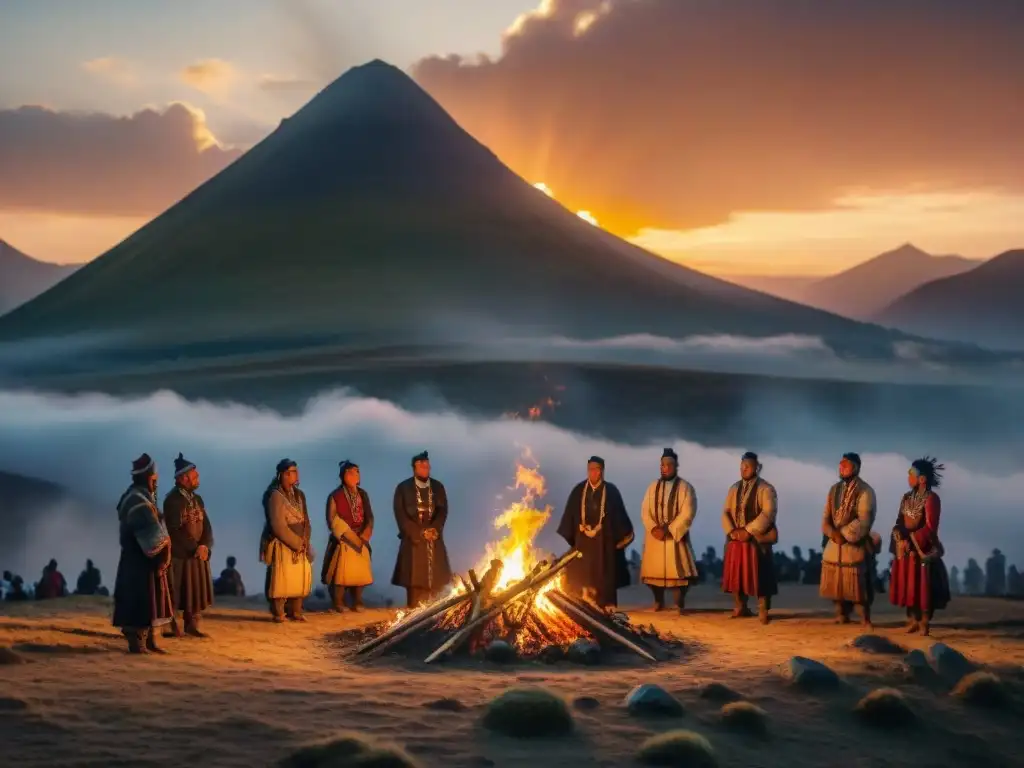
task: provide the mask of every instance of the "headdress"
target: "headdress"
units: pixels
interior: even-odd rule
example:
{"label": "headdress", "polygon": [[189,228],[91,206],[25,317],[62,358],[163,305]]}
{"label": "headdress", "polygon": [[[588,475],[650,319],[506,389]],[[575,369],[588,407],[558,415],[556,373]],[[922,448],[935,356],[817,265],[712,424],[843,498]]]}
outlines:
{"label": "headdress", "polygon": [[588,461],[588,465],[592,463],[599,465],[603,470],[605,467],[605,460],[601,457],[595,455],[590,457]]}
{"label": "headdress", "polygon": [[134,476],[138,476],[146,474],[155,469],[155,463],[148,453],[143,453],[141,456],[132,462],[131,474]]}
{"label": "headdress", "polygon": [[414,467],[416,463],[423,461],[429,462],[429,456],[428,451],[425,450],[420,453],[412,457],[411,463]]}
{"label": "headdress", "polygon": [[678,456],[672,448],[668,447],[663,449],[662,460],[667,458],[678,464]]}
{"label": "headdress", "polygon": [[933,457],[926,456],[913,462],[910,469],[919,476],[925,477],[929,488],[933,489],[939,487],[942,479],[942,472],[946,468]]}
{"label": "headdress", "polygon": [[177,478],[196,468],[195,464],[185,459],[180,452],[174,462],[174,477]]}
{"label": "headdress", "polygon": [[339,463],[339,476],[344,476],[346,472],[350,469],[359,469],[358,465],[347,458]]}

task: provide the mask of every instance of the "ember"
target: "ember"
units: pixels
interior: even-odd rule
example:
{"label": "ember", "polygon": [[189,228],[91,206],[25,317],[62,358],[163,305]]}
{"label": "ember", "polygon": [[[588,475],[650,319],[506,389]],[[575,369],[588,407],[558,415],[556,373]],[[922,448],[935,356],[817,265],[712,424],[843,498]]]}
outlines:
{"label": "ember", "polygon": [[522,659],[551,655],[552,649],[564,653],[576,640],[589,640],[625,648],[652,662],[665,657],[664,642],[653,646],[648,641],[658,637],[656,632],[634,628],[622,614],[613,616],[563,590],[564,569],[582,555],[574,549],[557,558],[541,559],[532,543],[550,517],[552,508],[537,509],[535,504],[546,492],[545,481],[528,450],[523,459],[534,466],[519,463],[515,488],[524,490],[523,499],[513,504],[494,521],[495,528],[506,531],[505,537],[487,547],[481,562],[437,601],[402,613],[376,637],[359,647],[355,653],[368,658],[408,646],[411,637],[427,638],[438,643],[425,659],[428,664],[464,648],[474,653],[499,640],[509,644]]}

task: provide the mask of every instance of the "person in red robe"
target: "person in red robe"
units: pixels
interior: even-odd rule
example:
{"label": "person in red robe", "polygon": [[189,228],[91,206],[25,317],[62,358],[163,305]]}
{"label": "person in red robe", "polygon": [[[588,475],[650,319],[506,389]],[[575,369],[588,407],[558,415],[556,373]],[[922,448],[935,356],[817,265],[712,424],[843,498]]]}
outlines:
{"label": "person in red robe", "polygon": [[908,620],[907,632],[928,635],[934,612],[946,607],[951,599],[947,572],[942,559],[944,550],[938,536],[941,511],[941,500],[934,490],[940,486],[942,466],[934,458],[926,457],[913,462],[908,474],[909,491],[903,495],[895,524],[892,530],[890,549],[893,559],[890,582],[890,600],[893,605],[905,608]]}

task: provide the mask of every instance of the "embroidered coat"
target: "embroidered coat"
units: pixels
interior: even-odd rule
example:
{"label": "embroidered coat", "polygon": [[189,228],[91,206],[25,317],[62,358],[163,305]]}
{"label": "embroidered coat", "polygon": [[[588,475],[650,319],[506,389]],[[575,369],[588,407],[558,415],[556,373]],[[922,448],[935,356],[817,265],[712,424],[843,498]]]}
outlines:
{"label": "embroidered coat", "polygon": [[[642,501],[641,516],[646,533],[640,575],[643,582],[654,586],[677,587],[696,580],[698,576],[696,560],[692,547],[689,533],[697,512],[697,499],[692,484],[676,476],[673,480],[657,480],[649,486]],[[659,541],[651,534],[655,527],[668,525],[668,537],[663,541]]]}

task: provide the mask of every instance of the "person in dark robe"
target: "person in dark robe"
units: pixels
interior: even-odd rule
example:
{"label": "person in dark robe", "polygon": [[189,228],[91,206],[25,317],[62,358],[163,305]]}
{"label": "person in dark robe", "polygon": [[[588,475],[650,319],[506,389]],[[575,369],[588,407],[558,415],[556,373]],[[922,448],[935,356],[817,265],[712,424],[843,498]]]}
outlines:
{"label": "person in dark robe", "polygon": [[328,587],[335,612],[343,612],[347,598],[349,607],[355,612],[361,612],[364,608],[362,596],[363,588],[373,583],[370,542],[373,531],[373,514],[368,495],[359,485],[361,477],[359,466],[347,459],[339,463],[339,476],[341,483],[328,497],[326,504],[326,518],[329,535],[321,576],[322,583]]}
{"label": "person in dark robe", "polygon": [[171,564],[171,541],[156,501],[158,475],[155,463],[148,454],[144,454],[132,463],[132,482],[117,504],[121,552],[115,579],[113,625],[120,628],[127,640],[130,653],[166,653],[155,642],[156,628],[171,622],[174,613],[167,573]]}
{"label": "person in dark robe", "polygon": [[67,595],[67,586],[65,578],[58,569],[58,564],[55,559],[51,559],[47,566],[45,566],[40,580],[36,585],[35,596],[37,600],[44,599],[53,599],[63,597]]}
{"label": "person in dark robe", "polygon": [[443,534],[448,514],[448,501],[444,485],[430,475],[431,467],[428,452],[424,451],[412,458],[413,476],[399,483],[395,490],[393,508],[398,530],[400,545],[391,584],[406,588],[407,606],[411,608],[435,598],[453,578]]}
{"label": "person in dark robe", "polygon": [[[208,635],[200,629],[200,614],[213,604],[213,584],[209,562],[213,540],[212,529],[203,499],[196,491],[201,483],[197,467],[180,453],[174,462],[174,487],[166,496],[163,503],[164,520],[171,538],[172,563],[170,573],[170,582],[176,614],[182,614],[185,635],[205,639]],[[181,629],[176,620],[165,636],[182,636]]]}
{"label": "person in dark robe", "polygon": [[229,556],[226,561],[227,568],[223,569],[220,575],[214,582],[214,594],[224,596],[245,597],[245,587],[241,576],[236,567],[237,561],[234,556]]}
{"label": "person in dark robe", "polygon": [[22,577],[18,575],[13,575],[10,580],[10,588],[5,590],[4,600],[13,602],[20,601],[25,601],[29,599],[29,595],[24,588],[24,582]]}
{"label": "person in dark robe", "polygon": [[891,537],[890,552],[895,557],[891,568],[890,589],[890,601],[893,605],[907,609],[907,632],[928,635],[935,611],[944,609],[951,600],[947,570],[942,560],[944,549],[939,538],[939,527],[941,512],[941,500],[934,490],[940,486],[942,466],[929,456],[913,462],[908,474],[909,491],[903,495]]}
{"label": "person in dark robe", "polygon": [[305,494],[298,488],[299,474],[296,462],[286,458],[277,464],[275,477],[263,495],[265,523],[260,545],[260,558],[267,566],[265,591],[273,621],[281,624],[287,619],[304,623],[303,601],[310,593],[312,586],[312,563],[315,559],[315,553],[311,545],[311,528]]}
{"label": "person in dark robe", "polygon": [[758,601],[760,623],[768,624],[772,598],[778,590],[772,551],[773,544],[778,543],[777,516],[777,494],[775,488],[760,476],[762,466],[756,453],[747,451],[741,458],[740,467],[741,479],[730,487],[723,506],[722,525],[727,538],[725,547],[722,582],[722,591],[734,596],[733,619],[752,616],[747,602],[749,597],[755,597]]}
{"label": "person in dark robe", "polygon": [[90,559],[86,561],[86,568],[80,574],[77,580],[75,594],[82,595],[97,595],[101,585],[102,579],[99,569],[95,568],[93,561]]}
{"label": "person in dark robe", "polygon": [[567,588],[607,610],[614,610],[617,605],[617,589],[630,585],[630,580],[625,550],[634,539],[634,530],[618,488],[604,479],[605,461],[602,457],[592,456],[587,463],[588,478],[571,489],[557,533],[573,548],[581,552],[582,556],[572,561],[566,569]]}

